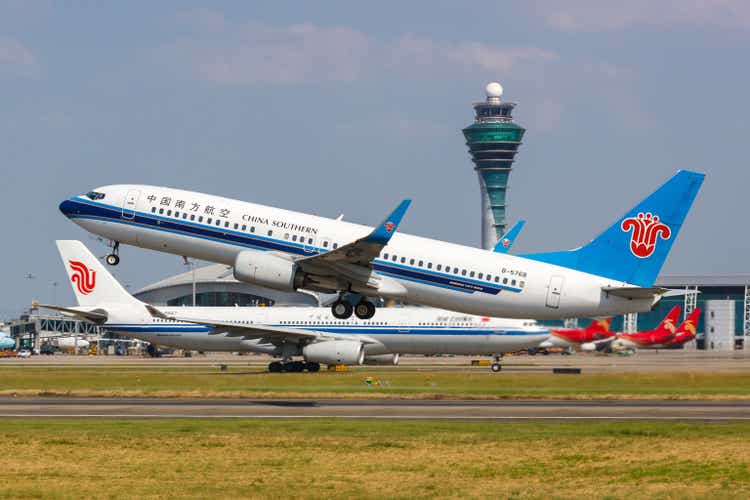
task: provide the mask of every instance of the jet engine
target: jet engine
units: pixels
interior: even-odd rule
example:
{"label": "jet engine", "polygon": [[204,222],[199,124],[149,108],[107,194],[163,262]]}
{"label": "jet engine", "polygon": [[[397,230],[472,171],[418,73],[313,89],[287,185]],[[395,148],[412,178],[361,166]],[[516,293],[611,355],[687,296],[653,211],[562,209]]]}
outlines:
{"label": "jet engine", "polygon": [[366,356],[364,360],[364,364],[369,365],[398,365],[400,357],[399,353],[390,354],[370,355]]}
{"label": "jet engine", "polygon": [[283,291],[293,291],[300,288],[304,279],[304,275],[298,268],[297,264],[285,257],[269,252],[243,251],[237,255],[234,265],[234,278],[240,281]]}
{"label": "jet engine", "polygon": [[583,352],[593,352],[597,350],[597,346],[596,343],[592,342],[588,342],[587,343],[583,343],[580,347]]}
{"label": "jet engine", "polygon": [[306,361],[334,365],[363,365],[364,357],[363,343],[357,341],[341,340],[332,340],[308,344],[303,348],[302,353]]}

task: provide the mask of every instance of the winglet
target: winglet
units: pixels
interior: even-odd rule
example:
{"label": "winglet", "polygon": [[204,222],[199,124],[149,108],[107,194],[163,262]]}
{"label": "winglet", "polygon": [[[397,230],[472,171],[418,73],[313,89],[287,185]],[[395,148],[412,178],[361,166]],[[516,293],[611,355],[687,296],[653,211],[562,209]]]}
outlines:
{"label": "winglet", "polygon": [[525,220],[519,220],[516,224],[501,237],[495,245],[492,251],[496,253],[500,253],[504,254],[508,252],[512,246],[515,240],[525,224]]}
{"label": "winglet", "polygon": [[409,199],[404,199],[393,212],[386,217],[380,225],[376,227],[366,239],[369,242],[378,243],[384,245],[386,245],[398,228],[411,202]]}

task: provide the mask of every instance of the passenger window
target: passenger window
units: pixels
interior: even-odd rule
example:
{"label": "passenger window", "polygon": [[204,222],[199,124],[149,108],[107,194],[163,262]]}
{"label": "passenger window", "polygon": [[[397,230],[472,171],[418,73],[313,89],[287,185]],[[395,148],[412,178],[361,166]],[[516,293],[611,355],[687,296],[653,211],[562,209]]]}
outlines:
{"label": "passenger window", "polygon": [[312,238],[308,238],[308,244],[313,244],[313,240]]}
{"label": "passenger window", "polygon": [[225,221],[225,228],[229,228],[230,224],[228,221]]}
{"label": "passenger window", "polygon": [[216,226],[220,227],[221,225],[221,220],[217,219],[216,222]]}
{"label": "passenger window", "polygon": [[164,213],[164,209],[162,208],[159,209],[159,214],[163,214]]}
{"label": "passenger window", "polygon": [[188,214],[184,212],[183,211],[182,217],[185,221],[188,217]]}
{"label": "passenger window", "polygon": [[494,277],[494,282],[498,283],[499,281],[499,277],[497,276]]}
{"label": "passenger window", "polygon": [[388,259],[388,255],[386,252],[383,257],[386,261]]}
{"label": "passenger window", "polygon": [[246,225],[242,225],[241,229],[243,232],[246,231],[247,227]]}
{"label": "passenger window", "polygon": [[418,264],[419,267],[423,267],[423,262],[421,259]]}
{"label": "passenger window", "polygon": [[508,282],[508,278],[503,278],[503,284],[507,284]]}
{"label": "passenger window", "polygon": [[254,233],[255,232],[255,228],[256,227],[252,226],[251,225],[250,232]]}
{"label": "passenger window", "polygon": [[208,218],[207,220],[207,224],[212,224],[212,220],[213,220],[212,218]]}
{"label": "passenger window", "polygon": [[236,231],[239,227],[239,224],[235,223],[233,227]]}
{"label": "passenger window", "polygon": [[478,279],[483,279],[483,273],[479,273],[478,275]]}
{"label": "passenger window", "polygon": [[337,243],[333,243],[333,249],[337,249],[338,248],[338,244]]}
{"label": "passenger window", "polygon": [[323,242],[323,247],[327,248],[328,246],[328,242],[329,241],[325,240]]}
{"label": "passenger window", "polygon": [[151,210],[152,213],[156,213],[156,207],[152,207]]}
{"label": "passenger window", "polygon": [[199,222],[203,222],[203,216],[199,216]]}
{"label": "passenger window", "polygon": [[428,262],[427,267],[428,269],[432,269],[432,263],[430,262]]}
{"label": "passenger window", "polygon": [[273,231],[272,230],[268,230],[268,236],[272,236],[273,235]]}
{"label": "passenger window", "polygon": [[522,288],[524,288],[525,284],[525,282],[524,281],[520,281],[519,283],[519,287]]}
{"label": "passenger window", "polygon": [[461,276],[466,276],[467,272],[464,268],[461,273],[463,275]]}
{"label": "passenger window", "polygon": [[440,271],[442,267],[441,263],[440,265],[439,263],[436,267],[437,270]]}
{"label": "passenger window", "polygon": [[292,241],[295,241],[296,243],[297,239],[297,235],[293,235],[292,237]]}
{"label": "passenger window", "polygon": [[511,285],[514,286],[516,285],[516,281],[514,278],[511,282]]}
{"label": "passenger window", "polygon": [[455,274],[459,274],[459,269],[456,267],[453,268],[453,273]]}
{"label": "passenger window", "polygon": [[195,215],[193,214],[190,215],[190,220],[193,221],[195,220]]}
{"label": "passenger window", "polygon": [[470,272],[470,277],[471,277],[473,278],[475,274],[475,272],[473,271]]}
{"label": "passenger window", "polygon": [[395,262],[397,261],[397,256],[395,255],[392,256],[392,261]]}
{"label": "passenger window", "polygon": [[404,263],[406,262],[406,258],[405,257],[401,257],[400,261],[402,262],[400,263]]}
{"label": "passenger window", "polygon": [[415,259],[410,259],[410,265],[414,265],[415,261]]}
{"label": "passenger window", "polygon": [[286,233],[285,232],[284,239],[288,240],[289,239],[289,235],[290,234]]}

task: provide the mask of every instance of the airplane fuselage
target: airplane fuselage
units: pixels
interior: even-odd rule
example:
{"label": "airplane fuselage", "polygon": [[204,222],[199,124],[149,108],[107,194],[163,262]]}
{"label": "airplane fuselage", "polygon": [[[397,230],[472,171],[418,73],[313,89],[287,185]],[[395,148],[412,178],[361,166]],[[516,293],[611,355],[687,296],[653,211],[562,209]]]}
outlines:
{"label": "airplane fuselage", "polygon": [[[234,266],[238,253],[246,251],[273,251],[299,258],[325,253],[369,234],[371,227],[214,196],[169,188],[141,185],[114,185],[96,189],[101,196],[95,200],[82,194],[63,202],[60,207],[64,214],[87,231],[121,243]],[[498,317],[552,319],[575,317],[614,315],[649,310],[654,303],[654,298],[623,298],[604,292],[601,287],[627,287],[631,284],[547,263],[397,232],[371,265],[374,273],[397,284],[392,291],[381,290],[377,295],[398,300],[466,313]]]}

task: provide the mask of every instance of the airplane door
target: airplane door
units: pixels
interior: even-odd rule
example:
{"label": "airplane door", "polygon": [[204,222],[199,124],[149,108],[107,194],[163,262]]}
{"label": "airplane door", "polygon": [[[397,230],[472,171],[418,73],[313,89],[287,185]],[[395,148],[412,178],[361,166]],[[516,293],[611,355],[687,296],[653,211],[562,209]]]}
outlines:
{"label": "airplane door", "polygon": [[136,190],[129,190],[126,195],[122,207],[122,219],[134,219],[138,200],[140,195],[140,191]]}
{"label": "airplane door", "polygon": [[564,278],[560,276],[552,276],[549,283],[546,304],[547,307],[558,309],[559,307],[560,299],[564,282]]}

